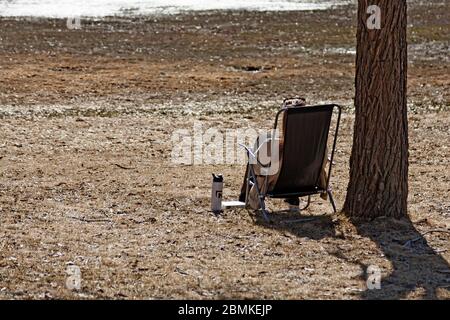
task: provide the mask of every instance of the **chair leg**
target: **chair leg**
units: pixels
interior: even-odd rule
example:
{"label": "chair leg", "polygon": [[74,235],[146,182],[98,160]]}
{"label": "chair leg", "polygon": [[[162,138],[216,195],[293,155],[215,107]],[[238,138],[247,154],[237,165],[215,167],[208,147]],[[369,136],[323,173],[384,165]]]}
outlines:
{"label": "chair leg", "polygon": [[311,201],[311,196],[308,196],[308,200],[306,206],[305,207],[300,209],[300,211],[306,210],[310,205]]}
{"label": "chair leg", "polygon": [[270,222],[270,220],[268,216],[268,213],[265,207],[265,200],[263,196],[260,196],[259,199],[261,210],[264,218],[266,222]]}
{"label": "chair leg", "polygon": [[265,206],[265,195],[261,193],[260,187],[258,183],[258,180],[256,176],[253,171],[254,183],[254,187],[256,187],[257,195],[258,193],[258,198],[260,205],[261,210],[264,218],[266,222],[270,222],[270,220],[268,216],[268,213]]}
{"label": "chair leg", "polygon": [[260,191],[257,178],[255,173],[253,169],[250,164],[247,184],[246,203],[246,207],[248,210],[249,206],[249,200],[250,186],[251,182],[250,179],[253,178],[253,185],[256,189],[260,206],[263,216],[266,221],[266,222],[270,222],[270,220],[268,216],[268,213],[265,206],[265,197]]}
{"label": "chair leg", "polygon": [[331,205],[332,205],[334,213],[337,213],[336,205],[332,194],[331,190],[328,190],[327,193],[329,197]]}
{"label": "chair leg", "polygon": [[250,168],[249,168],[247,173],[246,182],[246,186],[245,203],[245,208],[248,208],[249,200],[250,185],[251,173]]}

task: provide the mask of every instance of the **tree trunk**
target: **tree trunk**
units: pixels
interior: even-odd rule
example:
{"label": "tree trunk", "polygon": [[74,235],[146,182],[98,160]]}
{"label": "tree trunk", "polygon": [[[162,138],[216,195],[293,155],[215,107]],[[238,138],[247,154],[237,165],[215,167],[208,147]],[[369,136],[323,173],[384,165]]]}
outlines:
{"label": "tree trunk", "polygon": [[[353,147],[350,162],[350,178],[344,212],[351,217],[360,217],[369,219],[384,216],[399,218],[407,215],[408,175],[408,134],[406,92],[407,72],[407,53],[406,30],[407,21],[406,0],[359,0],[358,5],[357,51],[356,64],[355,126],[354,130]],[[381,29],[376,29],[367,21],[370,16],[367,12],[370,5],[377,5],[381,10]]]}

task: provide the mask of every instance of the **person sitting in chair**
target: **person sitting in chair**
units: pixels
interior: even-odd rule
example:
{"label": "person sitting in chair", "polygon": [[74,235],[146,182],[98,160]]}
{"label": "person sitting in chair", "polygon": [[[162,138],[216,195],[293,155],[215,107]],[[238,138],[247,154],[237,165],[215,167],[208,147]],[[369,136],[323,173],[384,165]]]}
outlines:
{"label": "person sitting in chair", "polygon": [[[247,163],[244,179],[239,198],[239,201],[246,202],[247,179],[249,171],[249,166],[252,165],[261,190],[260,191],[264,193],[274,188],[279,176],[279,170],[277,173],[270,175],[263,175],[262,172],[263,169],[259,163],[253,164]],[[251,186],[248,197],[249,205],[252,209],[256,210],[260,209],[260,204],[258,198],[258,193],[255,186]],[[296,98],[285,101],[284,108],[302,107],[306,106],[306,100],[303,98]],[[326,189],[327,179],[326,167],[328,160],[327,153],[326,151],[320,176],[320,186]],[[284,199],[289,206],[289,209],[293,211],[298,211],[299,209],[300,201],[298,197]],[[270,152],[271,148],[271,140],[264,141],[260,142],[258,138],[255,144],[257,150],[261,147],[267,148],[269,157],[271,156]],[[279,140],[279,162],[281,165],[283,148],[283,132],[281,132]],[[284,114],[282,120],[282,124],[281,128],[284,128],[286,114]],[[326,200],[328,195],[325,193],[320,196]],[[266,135],[270,138],[270,134]]]}

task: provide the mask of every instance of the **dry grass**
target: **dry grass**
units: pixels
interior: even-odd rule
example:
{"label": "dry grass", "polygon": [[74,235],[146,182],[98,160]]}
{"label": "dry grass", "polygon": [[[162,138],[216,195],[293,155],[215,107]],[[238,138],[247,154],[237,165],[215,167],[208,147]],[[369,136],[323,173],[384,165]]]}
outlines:
{"label": "dry grass", "polygon": [[[282,15],[285,27],[305,39],[305,51],[292,50],[292,37],[277,34],[276,24],[262,24],[264,32],[253,36],[238,31],[256,18],[271,20],[264,14],[242,13],[226,17],[219,15],[199,16],[204,27],[200,33],[189,27],[199,23],[186,17],[168,18],[157,23],[141,22],[126,27],[161,30],[160,34],[128,33],[128,42],[120,42],[126,33],[88,30],[79,34],[53,31],[60,21],[34,22],[2,20],[0,118],[0,298],[202,298],[349,299],[372,298],[450,298],[449,233],[425,233],[431,229],[450,230],[449,174],[449,134],[448,66],[437,42],[431,54],[418,50],[410,66],[410,183],[409,220],[395,221],[382,218],[369,222],[350,221],[342,215],[333,216],[328,204],[317,198],[303,216],[318,216],[314,221],[287,223],[300,217],[284,212],[282,202],[271,202],[274,223],[267,224],[243,210],[231,211],[217,217],[209,212],[210,172],[223,172],[226,180],[225,198],[236,198],[242,178],[243,165],[174,166],[170,161],[171,135],[175,129],[192,129],[193,121],[201,121],[204,127],[235,128],[243,127],[270,128],[280,100],[287,95],[303,92],[311,104],[326,100],[347,105],[342,124],[333,182],[338,204],[343,204],[347,182],[353,120],[351,105],[353,82],[353,58],[350,54],[323,53],[319,47],[332,44],[325,35],[315,42],[307,36],[312,29],[294,27],[298,17],[288,14]],[[319,24],[330,17],[343,25],[341,43],[351,45],[351,19],[341,18],[353,10],[345,9],[341,14],[303,13],[305,24],[333,33],[333,25]],[[73,292],[65,288],[67,263],[74,263],[82,269],[82,291]],[[383,271],[382,291],[367,291],[365,273],[369,265],[378,265]],[[232,67],[250,65],[267,66],[263,72],[249,73]],[[442,15],[442,8],[429,5],[430,13],[419,18],[432,21],[434,9]],[[222,36],[238,50],[218,46]],[[216,39],[210,37],[215,25],[223,26]],[[188,54],[191,42],[197,44],[195,57]],[[448,29],[448,15],[436,20]],[[45,53],[49,41],[62,44]],[[139,47],[147,52],[134,56],[129,53]],[[407,246],[403,244],[422,235],[424,239]],[[106,45],[92,44],[99,36]],[[159,42],[145,42],[156,37]]]}

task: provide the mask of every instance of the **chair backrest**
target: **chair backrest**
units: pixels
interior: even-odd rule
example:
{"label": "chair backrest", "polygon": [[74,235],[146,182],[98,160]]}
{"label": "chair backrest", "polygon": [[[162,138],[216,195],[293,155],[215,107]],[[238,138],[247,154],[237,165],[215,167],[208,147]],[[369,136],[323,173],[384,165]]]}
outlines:
{"label": "chair backrest", "polygon": [[281,167],[277,181],[274,187],[270,192],[272,194],[287,194],[301,192],[306,192],[320,189],[319,182],[320,176],[326,153],[331,121],[335,105],[323,105],[319,106],[313,106],[286,108],[281,111],[277,117],[277,122],[280,114],[284,113],[283,130],[283,142]]}

